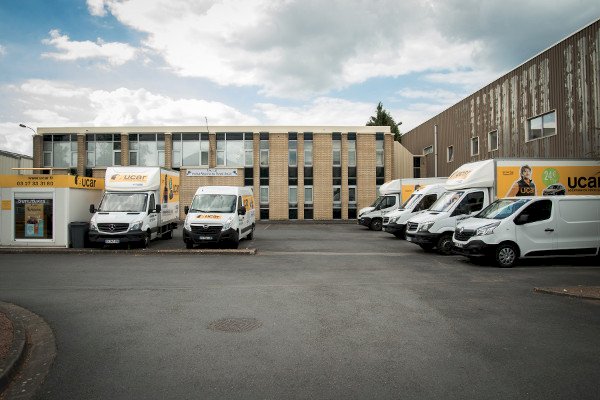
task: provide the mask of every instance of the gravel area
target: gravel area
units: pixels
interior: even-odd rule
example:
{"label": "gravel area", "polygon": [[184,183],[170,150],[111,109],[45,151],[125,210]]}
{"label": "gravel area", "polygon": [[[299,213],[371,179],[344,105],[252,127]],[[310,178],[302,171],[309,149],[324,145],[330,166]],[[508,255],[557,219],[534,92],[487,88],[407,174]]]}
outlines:
{"label": "gravel area", "polygon": [[13,327],[11,322],[8,318],[4,313],[0,312],[0,360],[4,359],[7,355],[10,349],[11,344],[13,337]]}

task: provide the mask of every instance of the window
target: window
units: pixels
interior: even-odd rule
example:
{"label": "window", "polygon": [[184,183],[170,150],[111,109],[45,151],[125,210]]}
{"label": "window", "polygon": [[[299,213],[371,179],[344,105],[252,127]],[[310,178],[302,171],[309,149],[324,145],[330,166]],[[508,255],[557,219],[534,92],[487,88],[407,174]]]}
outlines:
{"label": "window", "polygon": [[295,186],[289,186],[288,191],[288,215],[289,219],[298,219],[298,198],[297,187]]}
{"label": "window", "polygon": [[383,167],[384,165],[384,141],[383,139],[379,140],[380,139],[376,140],[376,166],[379,167]]}
{"label": "window", "polygon": [[313,187],[311,186],[305,186],[304,189],[304,203],[307,204],[313,204]]}
{"label": "window", "polygon": [[498,150],[498,133],[497,131],[493,131],[488,133],[488,151],[493,151]]}
{"label": "window", "polygon": [[217,166],[242,167],[246,165],[246,154],[247,150],[245,142],[246,142],[244,133],[231,132],[226,133],[217,133],[216,137],[217,141]]}
{"label": "window", "polygon": [[483,208],[484,196],[483,192],[477,191],[479,192],[473,192],[466,195],[454,212],[453,215],[459,215],[471,213],[479,211]]}
{"label": "window", "polygon": [[341,140],[334,140],[332,141],[333,155],[333,166],[341,166]]}
{"label": "window", "polygon": [[424,196],[414,209],[413,211],[415,212],[429,209],[437,199],[437,195],[435,194],[430,194]]}
{"label": "window", "polygon": [[348,134],[348,142],[347,140],[348,148],[348,166],[351,167],[356,167],[356,144],[355,135],[351,137],[351,134]]}
{"label": "window", "polygon": [[425,155],[432,154],[433,152],[433,146],[428,146],[423,149],[423,155]]}
{"label": "window", "polygon": [[260,205],[269,204],[269,187],[267,186],[260,186]]}
{"label": "window", "polygon": [[348,201],[349,205],[356,205],[356,186],[349,186],[348,189]]}
{"label": "window", "polygon": [[338,207],[341,206],[341,186],[333,186],[333,203],[334,207]]}
{"label": "window", "polygon": [[311,139],[306,139],[306,135],[305,133],[304,148],[304,165],[307,166],[312,166],[313,164],[313,156],[312,158],[313,151],[313,147],[312,136],[311,134]]}
{"label": "window", "polygon": [[291,166],[297,166],[297,143],[296,136],[294,133],[294,136],[289,136],[294,138],[292,140],[291,137],[288,141],[288,165]]}
{"label": "window", "polygon": [[15,193],[14,204],[14,239],[53,239],[53,199],[51,194],[47,193],[40,194],[36,193]]}
{"label": "window", "polygon": [[524,224],[547,220],[551,217],[552,207],[552,200],[541,200],[533,203],[523,210],[519,216],[515,219],[515,223],[520,224]]}
{"label": "window", "polygon": [[208,166],[209,152],[209,138],[208,133],[177,133],[172,135],[173,143],[173,167],[177,168],[184,166]]}
{"label": "window", "polygon": [[453,146],[448,146],[447,151],[447,162],[452,162],[454,157]]}
{"label": "window", "polygon": [[253,133],[245,133],[244,136],[244,145],[245,159],[244,166],[249,167],[253,167],[253,143],[254,145],[253,138]]}
{"label": "window", "polygon": [[155,134],[143,133],[137,134],[129,134],[129,145],[130,149],[129,154],[129,165],[146,166],[165,166],[165,150],[164,133]]}
{"label": "window", "polygon": [[43,135],[43,163],[45,167],[66,168],[77,167],[77,134],[58,134],[56,135]]}
{"label": "window", "polygon": [[260,166],[263,167],[268,167],[269,165],[269,142],[268,138],[263,139],[262,134],[261,133],[260,145],[259,143],[260,151]]}
{"label": "window", "polygon": [[473,137],[475,138],[471,138],[471,156],[475,156],[479,154],[479,146],[478,137]]}
{"label": "window", "polygon": [[121,139],[120,134],[86,134],[87,167],[91,168],[91,167],[121,165]]}
{"label": "window", "polygon": [[533,118],[528,121],[527,141],[533,140],[555,135],[556,133],[556,112],[552,110],[552,112]]}

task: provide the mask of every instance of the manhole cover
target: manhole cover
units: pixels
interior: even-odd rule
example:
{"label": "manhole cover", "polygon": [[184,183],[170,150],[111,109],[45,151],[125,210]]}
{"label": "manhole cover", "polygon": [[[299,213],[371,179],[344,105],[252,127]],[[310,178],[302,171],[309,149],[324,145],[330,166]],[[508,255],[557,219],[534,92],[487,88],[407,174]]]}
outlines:
{"label": "manhole cover", "polygon": [[246,332],[262,327],[262,322],[257,319],[253,318],[224,318],[212,322],[208,325],[208,329],[215,331],[240,333],[238,332]]}

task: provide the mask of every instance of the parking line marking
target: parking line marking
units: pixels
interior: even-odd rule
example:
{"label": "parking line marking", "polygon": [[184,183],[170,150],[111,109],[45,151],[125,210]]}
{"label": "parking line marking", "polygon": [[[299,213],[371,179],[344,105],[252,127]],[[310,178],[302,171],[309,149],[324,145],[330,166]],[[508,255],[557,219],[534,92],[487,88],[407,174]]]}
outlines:
{"label": "parking line marking", "polygon": [[300,251],[293,252],[281,251],[257,251],[257,255],[307,255],[330,256],[383,256],[396,257],[409,255],[410,254],[415,254],[411,252],[395,253],[375,253],[371,252],[367,253],[345,252],[322,252],[308,251],[304,252]]}

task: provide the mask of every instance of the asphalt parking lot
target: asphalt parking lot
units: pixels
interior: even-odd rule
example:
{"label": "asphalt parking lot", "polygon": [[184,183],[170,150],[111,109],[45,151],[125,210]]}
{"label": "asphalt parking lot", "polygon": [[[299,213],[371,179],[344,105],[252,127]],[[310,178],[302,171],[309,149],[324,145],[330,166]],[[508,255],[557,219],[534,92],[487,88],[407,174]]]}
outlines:
{"label": "asphalt parking lot", "polygon": [[[441,257],[382,232],[373,232],[353,224],[287,224],[260,222],[253,241],[242,241],[239,248],[257,248],[256,255],[216,254],[161,254],[140,252],[76,254],[0,254],[0,301],[15,303],[39,315],[50,325],[56,338],[57,356],[37,396],[44,399],[287,398],[341,399],[388,398],[502,399],[597,398],[600,388],[597,374],[600,351],[600,302],[535,293],[534,287],[591,285],[600,286],[600,270],[594,259],[555,259],[525,263],[514,269],[503,269],[472,263],[459,256]],[[184,246],[179,232],[173,240],[153,241],[150,248]]]}

